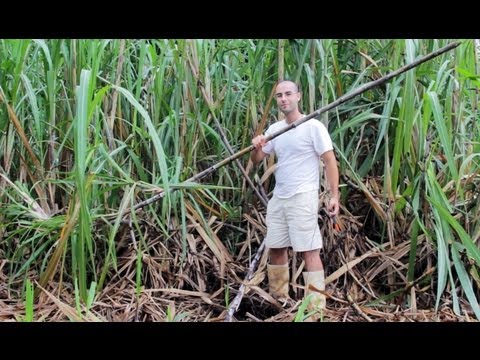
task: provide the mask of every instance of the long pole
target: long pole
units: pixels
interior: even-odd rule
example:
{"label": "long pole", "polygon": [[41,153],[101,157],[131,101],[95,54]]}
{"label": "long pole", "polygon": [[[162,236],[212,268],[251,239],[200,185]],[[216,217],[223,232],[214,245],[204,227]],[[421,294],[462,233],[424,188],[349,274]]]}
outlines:
{"label": "long pole", "polygon": [[[453,49],[460,45],[460,42],[454,42],[446,46],[428,54],[425,56],[390,73],[379,79],[372,81],[361,86],[351,92],[344,95],[327,105],[304,117],[299,119],[288,126],[266,137],[265,140],[267,142],[288,131],[313,118],[340,105],[364,92],[384,83],[396,76],[409,70],[444,53]],[[254,150],[255,146],[251,145],[243,149],[184,181],[184,183],[188,183],[195,182],[214,172],[219,168]],[[148,199],[136,204],[133,209],[137,210],[159,200],[165,195],[165,191],[162,191]],[[127,209],[123,215],[127,214],[131,209]],[[176,189],[174,186],[172,190]]]}

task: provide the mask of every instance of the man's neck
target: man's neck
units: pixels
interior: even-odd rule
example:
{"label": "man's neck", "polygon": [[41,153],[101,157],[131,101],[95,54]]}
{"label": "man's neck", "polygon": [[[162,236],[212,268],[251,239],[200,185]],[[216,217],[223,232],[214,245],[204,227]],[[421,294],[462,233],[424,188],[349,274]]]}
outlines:
{"label": "man's neck", "polygon": [[288,124],[290,124],[299,119],[304,116],[303,115],[303,114],[298,111],[294,111],[296,112],[292,112],[288,114],[287,114],[285,119]]}

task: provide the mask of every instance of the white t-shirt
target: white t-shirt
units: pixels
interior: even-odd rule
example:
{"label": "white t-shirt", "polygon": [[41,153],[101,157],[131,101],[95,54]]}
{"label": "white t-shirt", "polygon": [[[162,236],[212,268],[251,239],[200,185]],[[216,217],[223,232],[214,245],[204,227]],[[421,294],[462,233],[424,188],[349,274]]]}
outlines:
{"label": "white t-shirt", "polygon": [[[262,149],[263,153],[270,154],[275,151],[278,160],[276,165],[275,174],[276,185],[273,193],[280,198],[288,198],[298,193],[319,189],[319,169],[320,161],[319,157],[325,152],[333,149],[332,141],[327,129],[321,122],[316,119],[311,119],[286,132],[268,142]],[[285,119],[275,123],[270,126],[265,133],[265,137],[289,125]]]}

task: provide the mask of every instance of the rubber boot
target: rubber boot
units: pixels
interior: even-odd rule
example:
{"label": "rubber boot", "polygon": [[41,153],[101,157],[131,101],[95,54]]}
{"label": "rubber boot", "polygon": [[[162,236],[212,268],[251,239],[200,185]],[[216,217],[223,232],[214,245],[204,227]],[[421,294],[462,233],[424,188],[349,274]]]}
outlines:
{"label": "rubber boot", "polygon": [[321,271],[303,272],[303,274],[305,285],[305,293],[304,298],[310,296],[310,300],[307,306],[308,312],[313,313],[310,318],[314,321],[318,321],[322,315],[322,310],[324,310],[326,306],[326,296],[318,291],[320,290],[324,291],[325,289],[324,271],[322,269]]}
{"label": "rubber boot", "polygon": [[289,290],[289,269],[288,263],[283,265],[275,265],[267,264],[267,273],[269,285],[269,291],[270,295],[276,299],[281,301],[285,301],[290,298],[288,294]]}

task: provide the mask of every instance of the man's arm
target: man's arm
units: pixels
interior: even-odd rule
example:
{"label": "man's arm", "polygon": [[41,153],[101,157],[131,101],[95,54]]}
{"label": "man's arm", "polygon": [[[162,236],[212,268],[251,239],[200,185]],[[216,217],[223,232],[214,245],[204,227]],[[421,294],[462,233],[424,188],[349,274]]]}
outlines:
{"label": "man's arm", "polygon": [[325,165],[326,176],[329,189],[330,193],[330,198],[329,202],[327,206],[327,210],[328,214],[332,217],[338,214],[339,210],[339,192],[338,188],[339,180],[339,176],[336,158],[333,149],[324,153],[321,157]]}
{"label": "man's arm", "polygon": [[255,147],[255,148],[251,153],[251,160],[252,160],[254,164],[258,164],[260,161],[264,159],[267,154],[262,151],[263,146],[265,146],[265,139],[264,135],[259,135],[252,139],[252,143]]}

